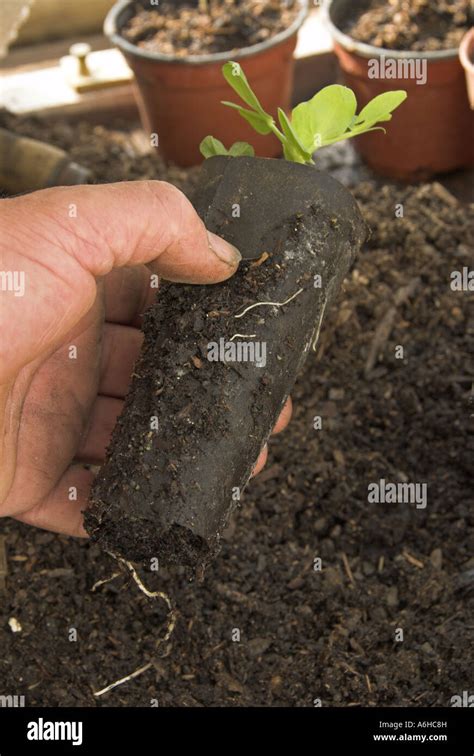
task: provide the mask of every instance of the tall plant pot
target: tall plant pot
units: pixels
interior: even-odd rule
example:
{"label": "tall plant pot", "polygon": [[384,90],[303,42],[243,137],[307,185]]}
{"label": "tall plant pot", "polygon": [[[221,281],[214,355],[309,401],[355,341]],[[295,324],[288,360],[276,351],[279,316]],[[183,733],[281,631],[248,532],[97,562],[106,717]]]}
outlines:
{"label": "tall plant pot", "polygon": [[274,136],[257,135],[239,115],[221,106],[221,100],[229,99],[230,91],[222,75],[221,66],[229,59],[241,62],[252,87],[268,112],[275,113],[278,107],[290,109],[293,72],[293,54],[299,29],[307,13],[308,0],[298,0],[300,7],[297,18],[287,29],[264,42],[241,50],[208,55],[179,57],[146,51],[130,43],[120,35],[120,31],[133,15],[133,3],[129,0],[119,0],[106,17],[103,31],[122,52],[135,75],[139,109],[145,129],[158,135],[158,149],[165,159],[182,166],[199,164],[202,159],[198,146],[205,136],[216,133],[227,147],[236,140],[248,141],[253,144],[258,155],[273,157],[280,154],[281,146]]}
{"label": "tall plant pot", "polygon": [[[158,556],[161,564],[176,563],[195,566],[209,561],[218,550],[221,535],[234,508],[309,351],[318,338],[328,301],[335,295],[367,233],[353,196],[331,177],[310,167],[281,160],[215,157],[205,161],[197,191],[197,208],[207,227],[239,248],[244,258],[235,275],[222,284],[203,286],[163,283],[157,302],[148,309],[144,322],[144,342],[122,414],[113,434],[106,461],[95,481],[85,516],[86,528],[94,540],[113,553],[136,562]],[[259,344],[266,358],[257,361],[229,353],[211,361],[209,349],[223,343],[250,351]],[[159,420],[155,431],[149,432],[151,416]],[[237,202],[241,216],[233,217],[231,209]],[[256,266],[264,251],[269,257]]]}
{"label": "tall plant pot", "polygon": [[[470,109],[466,91],[464,71],[460,62],[457,49],[431,52],[393,51],[358,42],[341,31],[341,26],[355,7],[367,8],[366,0],[327,0],[326,17],[334,39],[335,50],[346,84],[353,89],[360,105],[364,105],[375,96],[392,89],[406,89],[409,99],[394,113],[385,135],[381,132],[371,132],[354,140],[356,147],[368,165],[380,174],[391,178],[408,181],[425,180],[436,174],[474,165],[474,114]],[[426,61],[426,83],[420,84],[413,78],[369,78],[374,59],[382,63],[388,59],[397,61],[397,67],[400,61]]]}

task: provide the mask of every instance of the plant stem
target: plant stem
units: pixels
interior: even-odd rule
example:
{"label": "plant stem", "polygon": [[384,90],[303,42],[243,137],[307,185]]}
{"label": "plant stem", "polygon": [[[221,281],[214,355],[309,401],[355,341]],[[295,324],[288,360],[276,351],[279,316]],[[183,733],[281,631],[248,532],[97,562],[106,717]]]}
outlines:
{"label": "plant stem", "polygon": [[[272,118],[272,122],[269,125],[273,133],[277,137],[284,147],[286,146],[288,141],[285,135],[280,131],[276,125],[274,120]],[[311,157],[310,161],[305,159],[304,164],[313,165],[315,164]]]}
{"label": "plant stem", "polygon": [[273,119],[272,118],[272,122],[269,125],[272,131],[282,144],[283,145],[285,145],[286,141],[286,137],[284,135],[278,128],[275,123]]}

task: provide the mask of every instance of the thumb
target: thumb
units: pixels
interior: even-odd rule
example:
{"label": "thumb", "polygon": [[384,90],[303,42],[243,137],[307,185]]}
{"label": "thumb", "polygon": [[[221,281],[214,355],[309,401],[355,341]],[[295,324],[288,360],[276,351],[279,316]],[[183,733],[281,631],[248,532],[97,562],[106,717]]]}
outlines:
{"label": "thumb", "polygon": [[[102,185],[60,187],[42,190],[17,198],[1,200],[2,248],[0,252],[0,270],[4,272],[0,294],[2,301],[0,316],[5,325],[12,324],[11,351],[2,344],[2,362],[8,374],[55,347],[90,308],[96,296],[96,278],[108,274],[113,268],[145,264],[166,279],[179,282],[208,284],[225,280],[235,272],[241,258],[237,249],[207,230],[188,199],[172,185],[159,181],[141,181]],[[8,282],[8,271],[23,276],[23,292],[10,292],[3,282]]]}
{"label": "thumb", "polygon": [[180,190],[168,183],[161,181],[138,181],[103,185],[60,187],[42,190],[7,202],[18,205],[18,213],[23,213],[22,223],[27,217],[30,227],[35,220],[44,228],[47,223],[51,224],[50,235],[54,234],[67,251],[75,257],[82,267],[96,277],[109,273],[112,268],[153,263],[153,268],[166,279],[186,283],[214,283],[225,280],[234,273],[242,257],[235,247],[207,230],[190,202]]}

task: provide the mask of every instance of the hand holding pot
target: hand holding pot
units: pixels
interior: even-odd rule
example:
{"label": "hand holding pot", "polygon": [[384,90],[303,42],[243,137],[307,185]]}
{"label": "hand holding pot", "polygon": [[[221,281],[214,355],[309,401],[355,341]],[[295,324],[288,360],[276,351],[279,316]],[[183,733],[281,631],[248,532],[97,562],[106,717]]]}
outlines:
{"label": "hand holding pot", "polygon": [[[207,231],[189,201],[179,190],[164,182],[148,181],[109,185],[54,188],[2,201],[2,249],[0,255],[1,310],[0,423],[2,442],[0,453],[0,515],[12,516],[28,524],[75,536],[85,536],[82,518],[94,473],[83,466],[83,462],[102,463],[114,423],[121,411],[136,358],[141,347],[140,315],[154,299],[157,291],[150,284],[150,273],[178,282],[202,284],[223,282],[236,271],[241,256],[233,246]],[[288,422],[291,409],[287,404],[275,430],[281,430]],[[265,451],[257,461],[256,472],[265,464]]]}

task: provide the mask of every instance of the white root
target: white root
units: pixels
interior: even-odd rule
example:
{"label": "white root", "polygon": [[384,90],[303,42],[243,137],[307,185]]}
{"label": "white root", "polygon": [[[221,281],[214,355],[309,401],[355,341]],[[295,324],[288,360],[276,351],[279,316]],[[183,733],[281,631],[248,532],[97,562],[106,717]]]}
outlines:
{"label": "white root", "polygon": [[233,317],[238,318],[243,317],[246,313],[255,308],[261,306],[268,306],[283,307],[294,299],[303,292],[304,288],[300,288],[296,293],[283,302],[257,302],[245,308],[242,313],[238,314]]}
{"label": "white root", "polygon": [[[159,591],[150,591],[143,583],[132,563],[110,552],[106,552],[118,562],[123,564],[127,567],[139,589],[143,593],[149,598],[163,600],[168,608],[168,624],[166,632],[162,638],[157,641],[157,646],[168,641],[174,631],[176,625],[177,617],[176,613],[172,606],[169,596],[163,592]],[[96,698],[108,692],[114,688],[142,674],[153,666],[153,662],[149,662],[129,675],[128,675],[98,691],[93,693]],[[121,573],[117,573],[111,578],[97,582],[94,587],[102,583],[108,582]]]}
{"label": "white root", "polygon": [[173,609],[171,602],[167,594],[160,591],[149,591],[143,583],[132,563],[109,552],[108,552],[121,563],[125,564],[131,573],[134,580],[141,591],[148,597],[153,599],[158,598],[164,601],[168,609],[168,627],[164,637],[159,640],[159,644],[166,642],[171,636],[174,630],[176,623],[176,613]]}
{"label": "white root", "polygon": [[152,598],[158,597],[163,599],[167,605],[169,610],[171,611],[172,607],[168,596],[161,592],[153,592],[148,590],[141,580],[137,572],[132,563],[124,559],[119,558],[127,567],[130,571],[134,580],[137,584],[139,588],[147,597]]}
{"label": "white root", "polygon": [[115,572],[108,578],[99,580],[95,583],[94,584],[91,589],[91,592],[95,592],[97,588],[101,586],[110,582],[121,575],[122,575],[122,572]]}
{"label": "white root", "polygon": [[237,338],[255,338],[256,336],[256,334],[234,334],[230,339],[230,341],[232,341]]}
{"label": "white root", "polygon": [[324,316],[325,311],[327,302],[327,299],[325,299],[322,306],[321,311],[320,317],[317,326],[316,333],[313,340],[312,346],[312,350],[315,351],[319,340],[320,332],[322,323]]}
{"label": "white root", "polygon": [[150,662],[129,675],[114,682],[102,689],[92,694],[96,697],[99,697],[122,684],[128,681],[137,677],[152,667],[152,663]]}

